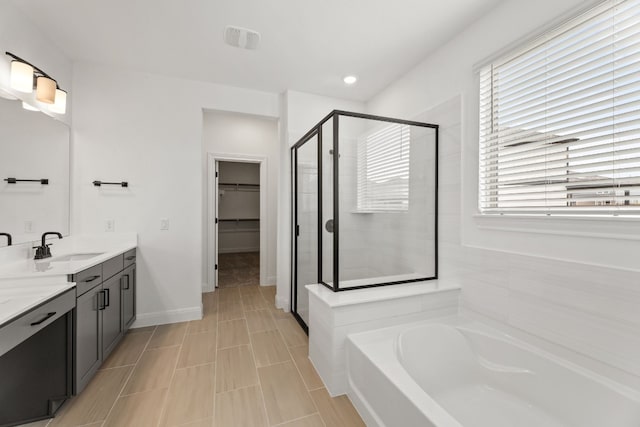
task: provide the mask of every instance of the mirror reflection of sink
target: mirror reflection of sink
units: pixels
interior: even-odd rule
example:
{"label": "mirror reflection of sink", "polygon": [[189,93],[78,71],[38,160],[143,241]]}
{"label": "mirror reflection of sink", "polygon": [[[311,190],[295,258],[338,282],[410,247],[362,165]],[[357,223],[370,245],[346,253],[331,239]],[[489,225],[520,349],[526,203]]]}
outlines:
{"label": "mirror reflection of sink", "polygon": [[51,263],[58,262],[81,261],[85,260],[90,259],[103,254],[104,253],[76,253],[74,254],[70,254],[58,256],[42,260],[43,262],[47,262]]}

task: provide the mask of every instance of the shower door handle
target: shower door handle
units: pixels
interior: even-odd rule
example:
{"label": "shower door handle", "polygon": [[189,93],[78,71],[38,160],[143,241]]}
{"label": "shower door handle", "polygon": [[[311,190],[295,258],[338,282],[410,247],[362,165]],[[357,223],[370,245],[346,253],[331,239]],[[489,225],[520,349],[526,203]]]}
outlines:
{"label": "shower door handle", "polygon": [[325,228],[327,232],[332,233],[334,232],[334,223],[333,219],[329,219],[325,224]]}

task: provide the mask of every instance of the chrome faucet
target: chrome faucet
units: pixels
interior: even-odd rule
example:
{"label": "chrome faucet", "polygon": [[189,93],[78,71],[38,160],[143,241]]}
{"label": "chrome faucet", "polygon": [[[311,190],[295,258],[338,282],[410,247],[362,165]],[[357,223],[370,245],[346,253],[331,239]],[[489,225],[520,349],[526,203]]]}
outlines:
{"label": "chrome faucet", "polygon": [[46,235],[57,235],[59,239],[63,238],[62,234],[58,232],[45,232],[42,236],[41,246],[35,247],[33,248],[36,249],[34,260],[42,259],[52,257],[49,246],[52,244],[46,244]]}
{"label": "chrome faucet", "polygon": [[11,246],[12,244],[12,238],[11,234],[2,232],[0,232],[0,236],[5,236],[7,239],[7,246]]}

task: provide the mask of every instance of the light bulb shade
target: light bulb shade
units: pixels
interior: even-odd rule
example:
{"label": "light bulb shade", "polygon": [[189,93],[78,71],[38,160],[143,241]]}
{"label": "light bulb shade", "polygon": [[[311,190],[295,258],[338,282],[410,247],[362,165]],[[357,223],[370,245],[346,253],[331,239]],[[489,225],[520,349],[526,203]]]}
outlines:
{"label": "light bulb shade", "polygon": [[41,102],[49,104],[54,104],[55,100],[56,90],[56,82],[48,77],[41,76],[37,78],[36,91],[36,99]]}
{"label": "light bulb shade", "polygon": [[55,94],[55,103],[50,107],[50,111],[59,114],[66,114],[66,107],[67,93],[60,89],[56,89]]}
{"label": "light bulb shade", "polygon": [[15,60],[11,62],[11,67],[10,84],[12,88],[18,91],[26,93],[31,93],[33,90],[33,84],[34,70],[32,66],[28,64]]}
{"label": "light bulb shade", "polygon": [[22,105],[23,109],[30,111],[39,111],[38,109],[25,102],[22,102]]}

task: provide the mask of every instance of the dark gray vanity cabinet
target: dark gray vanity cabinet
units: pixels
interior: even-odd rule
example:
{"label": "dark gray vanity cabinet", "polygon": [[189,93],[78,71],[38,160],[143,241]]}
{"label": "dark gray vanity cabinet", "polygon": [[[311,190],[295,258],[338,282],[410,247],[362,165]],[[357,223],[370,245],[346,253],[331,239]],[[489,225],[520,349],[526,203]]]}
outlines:
{"label": "dark gray vanity cabinet", "polygon": [[74,395],[81,392],[102,364],[116,347],[135,319],[135,249],[71,276],[70,280],[76,282],[77,297],[75,321],[74,366]]}
{"label": "dark gray vanity cabinet", "polygon": [[102,287],[100,283],[76,298],[75,323],[74,356],[74,394],[79,393],[86,385],[101,365],[102,357],[102,342],[101,338],[102,322],[101,308],[102,304]]}
{"label": "dark gray vanity cabinet", "polygon": [[135,263],[125,269],[122,274],[122,287],[121,291],[122,311],[122,322],[124,331],[128,330],[134,321],[135,319],[135,305],[136,269]]}
{"label": "dark gray vanity cabinet", "polygon": [[72,393],[72,337],[73,317],[72,312],[76,301],[74,289],[70,289],[33,308],[16,318],[0,325],[0,426],[13,426],[52,417]]}
{"label": "dark gray vanity cabinet", "polygon": [[105,281],[102,286],[103,288],[102,328],[102,348],[103,360],[106,360],[112,351],[119,342],[123,334],[123,328],[121,316],[121,291],[122,275],[116,272],[116,275]]}

